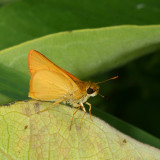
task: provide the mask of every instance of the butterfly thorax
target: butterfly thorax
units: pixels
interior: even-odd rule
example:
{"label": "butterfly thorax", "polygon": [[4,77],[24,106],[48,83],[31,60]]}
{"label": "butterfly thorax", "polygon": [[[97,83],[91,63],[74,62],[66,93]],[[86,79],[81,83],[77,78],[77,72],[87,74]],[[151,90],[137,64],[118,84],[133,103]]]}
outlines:
{"label": "butterfly thorax", "polygon": [[99,90],[99,85],[98,87],[95,83],[80,81],[75,82],[77,81],[74,82],[77,84],[78,88],[79,89],[74,91],[69,95],[71,96],[67,96],[66,99],[66,103],[68,103],[74,106],[75,107],[79,106],[79,105],[84,103],[92,96],[96,96]]}

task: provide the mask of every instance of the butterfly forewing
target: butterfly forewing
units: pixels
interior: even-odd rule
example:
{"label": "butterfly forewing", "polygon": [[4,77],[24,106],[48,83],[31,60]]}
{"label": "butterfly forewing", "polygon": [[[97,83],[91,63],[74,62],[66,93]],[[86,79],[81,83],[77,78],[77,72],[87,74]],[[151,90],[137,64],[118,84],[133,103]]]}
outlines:
{"label": "butterfly forewing", "polygon": [[76,81],[80,81],[79,79],[75,77],[71,74],[62,69],[56,65],[44,56],[39,52],[34,50],[32,50],[29,52],[28,59],[28,64],[31,77],[30,84],[30,88],[29,97],[34,98],[32,99],[47,100],[53,100],[60,99],[66,97],[67,97],[68,94],[71,94],[80,89],[77,85],[76,82]]}
{"label": "butterfly forewing", "polygon": [[43,55],[39,52],[34,50],[30,50],[28,57],[28,63],[29,69],[31,76],[36,72],[40,70],[46,69],[52,71],[59,73],[60,73],[66,77],[70,78],[75,81],[82,81],[80,80],[68,72],[59,67],[48,59]]}

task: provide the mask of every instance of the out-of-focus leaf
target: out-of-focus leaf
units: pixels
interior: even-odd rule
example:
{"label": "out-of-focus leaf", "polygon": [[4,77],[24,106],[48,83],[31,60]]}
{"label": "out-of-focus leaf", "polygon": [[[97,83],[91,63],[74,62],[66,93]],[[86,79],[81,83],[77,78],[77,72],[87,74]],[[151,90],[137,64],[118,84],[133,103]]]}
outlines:
{"label": "out-of-focus leaf", "polygon": [[149,0],[145,1],[133,0],[135,1],[124,0],[120,1],[116,0],[109,1],[109,0],[72,0],[68,1],[64,0],[56,1],[58,0],[45,0],[47,1],[41,0],[36,1],[34,0],[20,0],[22,1],[0,8],[0,49],[8,48],[8,47],[39,37],[50,34],[52,33],[78,29],[91,28],[103,27],[116,25],[133,24],[141,25],[156,24],[160,24],[159,12],[160,14],[160,0]]}
{"label": "out-of-focus leaf", "polygon": [[[19,0],[0,0],[0,7],[4,6],[17,1],[21,1]],[[3,18],[3,20],[4,20],[4,19]]]}
{"label": "out-of-focus leaf", "polygon": [[[11,48],[0,52],[0,68],[1,72],[0,79],[0,93],[14,100],[25,99],[28,97],[29,80],[29,76],[27,60],[28,53],[30,49],[35,49],[41,52],[45,55],[52,61],[61,67],[70,72],[76,76],[80,78],[85,78],[100,72],[103,72],[125,64],[130,61],[160,48],[160,26],[121,26],[117,27],[109,27],[107,28],[83,30],[49,35]],[[2,98],[0,103],[7,103]]]}

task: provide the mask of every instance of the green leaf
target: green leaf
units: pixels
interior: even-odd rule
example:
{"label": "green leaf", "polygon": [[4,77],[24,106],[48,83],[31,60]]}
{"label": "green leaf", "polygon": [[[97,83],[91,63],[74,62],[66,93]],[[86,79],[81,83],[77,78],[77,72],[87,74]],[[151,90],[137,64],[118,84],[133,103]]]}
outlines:
{"label": "green leaf", "polygon": [[16,1],[19,1],[17,0],[0,0],[0,7],[3,7],[1,6],[7,5]]}
{"label": "green leaf", "polygon": [[100,110],[94,107],[92,107],[92,113],[98,117],[99,117],[107,123],[109,123],[109,124],[117,129],[122,132],[130,136],[135,139],[144,143],[149,144],[158,148],[160,148],[160,139],[134,126],[115,117],[107,113],[103,112]]}
{"label": "green leaf", "polygon": [[36,113],[53,104],[51,103],[41,102],[35,101],[30,101],[28,102],[18,102],[8,106],[10,107],[2,106],[0,110],[0,159],[14,159],[18,160],[23,159],[30,159],[34,160],[43,159],[69,159],[73,160],[80,159],[86,159],[90,160],[95,159],[108,159],[112,160],[119,159],[149,159],[158,160],[160,156],[160,151],[157,149],[139,142],[125,135],[113,128],[109,125],[96,117],[92,117],[93,119],[93,123],[90,119],[88,113],[84,118],[80,127],[80,122],[83,112],[78,111],[75,116],[71,130],[69,128],[72,116],[75,109],[69,107],[64,105],[56,105],[46,112]]}
{"label": "green leaf", "polygon": [[79,29],[103,27],[116,25],[131,24],[145,25],[152,24],[159,24],[160,22],[159,14],[160,10],[160,0],[149,0],[142,2],[135,0],[131,2],[127,0],[119,1],[115,0],[111,1],[101,0],[76,0],[76,2],[73,0],[68,1],[64,0],[56,1],[58,0],[47,0],[44,4],[44,0],[40,0],[36,1],[32,0],[23,0],[7,6],[0,8],[0,45],[0,49],[8,48],[8,47],[39,37],[56,32]]}
{"label": "green leaf", "polygon": [[[0,82],[0,93],[5,96],[14,100],[22,99],[26,99],[27,97],[29,85],[29,77],[27,57],[30,49],[34,49],[39,51],[45,55],[51,60],[58,65],[78,77],[83,79],[92,75],[102,72],[107,71],[119,66],[123,65],[132,60],[153,51],[157,50],[160,46],[160,26],[120,26],[118,27],[112,27],[97,29],[84,30],[54,34],[30,41],[0,52],[0,67],[1,71]],[[0,103],[5,103],[2,98]]]}

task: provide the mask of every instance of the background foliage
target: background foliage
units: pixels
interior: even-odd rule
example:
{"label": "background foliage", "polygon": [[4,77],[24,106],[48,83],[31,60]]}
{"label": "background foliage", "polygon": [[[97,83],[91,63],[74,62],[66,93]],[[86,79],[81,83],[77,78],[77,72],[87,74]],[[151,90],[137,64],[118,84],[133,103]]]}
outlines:
{"label": "background foliage", "polygon": [[[102,0],[94,0],[96,1],[87,0],[67,1],[63,0],[59,1],[53,0],[41,0],[37,1],[31,0],[18,0],[14,2],[14,0],[8,1],[4,0],[0,2],[0,50],[5,49],[20,43],[53,33],[64,31],[69,31],[77,29],[95,28],[128,24],[141,25],[160,24],[159,13],[160,15],[160,1],[156,0],[145,0],[141,1],[137,0],[132,1],[128,0],[119,1],[117,0],[110,1]],[[105,97],[104,99],[97,97],[89,101],[96,106],[101,106],[100,109],[136,126],[160,138],[160,128],[158,127],[160,120],[159,114],[160,112],[159,96],[160,84],[160,70],[159,72],[160,64],[160,59],[159,50],[151,54],[134,61],[124,66],[106,73],[100,73],[91,77],[87,77],[83,80],[88,80],[101,81],[117,73],[120,77],[118,80],[109,82],[103,85],[101,92]],[[12,78],[17,73],[12,72],[7,78]],[[10,99],[6,98],[6,103],[14,99]],[[14,100],[21,99],[23,97],[18,97]]]}

